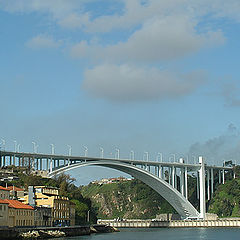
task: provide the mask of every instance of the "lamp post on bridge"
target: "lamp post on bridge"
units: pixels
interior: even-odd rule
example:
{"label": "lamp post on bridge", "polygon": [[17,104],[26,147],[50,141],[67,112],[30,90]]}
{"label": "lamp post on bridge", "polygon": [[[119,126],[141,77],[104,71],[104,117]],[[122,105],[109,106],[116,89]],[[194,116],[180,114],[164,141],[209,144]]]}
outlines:
{"label": "lamp post on bridge", "polygon": [[104,156],[104,150],[101,146],[100,148],[100,157],[103,158]]}
{"label": "lamp post on bridge", "polygon": [[120,149],[117,149],[116,147],[116,159],[120,159]]}
{"label": "lamp post on bridge", "polygon": [[159,152],[157,155],[156,161],[158,161],[160,155],[160,162],[163,162],[163,154]]}
{"label": "lamp post on bridge", "polygon": [[130,159],[133,160],[134,160],[134,152],[135,151],[131,150],[130,155]]}
{"label": "lamp post on bridge", "polygon": [[68,155],[71,156],[72,154],[72,147],[69,145],[66,146],[69,148]]}
{"label": "lamp post on bridge", "polygon": [[17,152],[17,141],[16,140],[12,141],[14,142],[14,151]]}
{"label": "lamp post on bridge", "polygon": [[148,153],[147,151],[143,153],[146,154],[146,161],[149,161],[149,152]]}
{"label": "lamp post on bridge", "polygon": [[55,145],[54,144],[50,144],[51,148],[51,154],[54,155],[55,153]]}
{"label": "lamp post on bridge", "polygon": [[[169,157],[169,159],[171,163],[171,159],[173,157],[173,162],[176,162],[176,154],[171,154],[171,156]],[[171,156],[172,156],[172,157]]]}
{"label": "lamp post on bridge", "polygon": [[20,148],[21,144],[18,144],[17,147],[17,152],[20,152]]}
{"label": "lamp post on bridge", "polygon": [[84,147],[85,151],[84,152],[84,156],[87,157],[88,151],[88,149],[85,145]]}
{"label": "lamp post on bridge", "polygon": [[3,139],[1,139],[1,143],[2,149],[4,152],[5,150],[6,141]]}
{"label": "lamp post on bridge", "polygon": [[37,147],[36,142],[32,141],[33,147],[33,152],[36,153],[37,153]]}
{"label": "lamp post on bridge", "polygon": [[192,155],[193,159],[193,163],[196,164],[197,163],[196,160],[196,156]]}

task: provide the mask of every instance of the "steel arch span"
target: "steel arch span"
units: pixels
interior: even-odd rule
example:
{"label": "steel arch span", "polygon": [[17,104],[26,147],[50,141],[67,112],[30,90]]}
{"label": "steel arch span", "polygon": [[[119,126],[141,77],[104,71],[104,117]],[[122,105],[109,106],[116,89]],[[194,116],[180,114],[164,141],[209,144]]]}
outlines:
{"label": "steel arch span", "polygon": [[122,162],[116,161],[109,161],[103,160],[101,161],[93,161],[77,163],[55,169],[49,173],[49,177],[54,177],[54,176],[73,169],[92,165],[97,166],[101,166],[110,168],[121,171],[130,175],[140,180],[149,186],[162,196],[165,200],[169,202],[173,207],[181,216],[184,220],[189,217],[192,218],[199,218],[199,213],[193,206],[179,191],[174,188],[168,183],[162,179],[145,170],[140,168],[133,165]]}

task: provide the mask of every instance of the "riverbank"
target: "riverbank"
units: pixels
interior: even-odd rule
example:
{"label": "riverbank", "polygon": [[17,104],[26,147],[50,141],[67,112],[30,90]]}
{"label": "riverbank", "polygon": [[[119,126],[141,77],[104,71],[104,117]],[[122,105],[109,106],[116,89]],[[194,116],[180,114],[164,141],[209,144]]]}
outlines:
{"label": "riverbank", "polygon": [[48,238],[67,237],[78,236],[89,235],[93,233],[108,233],[117,231],[117,229],[111,226],[103,224],[97,224],[95,225],[87,226],[83,226],[61,227],[55,227],[23,228],[4,228],[0,229],[0,240],[31,239],[44,239]]}
{"label": "riverbank", "polygon": [[98,224],[104,224],[117,228],[186,228],[203,227],[207,228],[212,227],[240,227],[240,218],[224,218],[226,219],[208,220],[179,220],[165,221],[147,220],[131,219],[122,221],[108,220],[98,220]]}

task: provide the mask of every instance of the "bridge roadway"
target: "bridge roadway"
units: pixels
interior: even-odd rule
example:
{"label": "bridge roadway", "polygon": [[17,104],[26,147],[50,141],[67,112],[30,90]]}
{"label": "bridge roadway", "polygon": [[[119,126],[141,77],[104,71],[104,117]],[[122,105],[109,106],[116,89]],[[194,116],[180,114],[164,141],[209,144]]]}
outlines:
{"label": "bridge roadway", "polygon": [[[204,219],[206,210],[206,195],[208,200],[210,200],[214,191],[214,173],[219,175],[219,183],[225,183],[225,172],[232,172],[233,167],[215,166],[210,166],[205,163],[203,158],[199,156],[199,163],[195,164],[185,163],[183,158],[179,158],[179,162],[165,162],[149,161],[126,159],[104,158],[80,156],[74,156],[58,155],[35,153],[0,151],[0,165],[3,166],[12,165],[29,167],[29,169],[42,170],[48,171],[48,176],[52,177],[56,175],[73,169],[91,165],[107,167],[124,172],[144,182],[156,191],[169,202],[184,219],[189,218],[195,218]],[[188,200],[188,172],[196,172],[197,182],[197,196],[199,200],[200,210],[200,214]],[[179,175],[180,183],[176,180]],[[207,183],[207,188],[205,188],[205,183]]]}
{"label": "bridge roadway", "polygon": [[[183,162],[184,163],[178,162],[168,162],[152,161],[127,159],[105,158],[97,157],[75,156],[61,155],[57,155],[38,153],[20,152],[4,151],[0,151],[0,157],[2,158],[7,157],[11,157],[12,158],[8,161],[11,162],[14,166],[16,163],[16,157],[18,160],[23,158],[36,159],[41,160],[64,161],[67,163],[65,164],[71,163],[102,160],[109,161],[116,161],[123,162],[131,164],[147,166],[158,166],[160,165],[164,167],[173,167],[180,168],[187,167],[189,172],[198,170],[201,168],[201,164],[197,163],[195,164]],[[205,169],[226,170],[226,171],[231,170],[232,170],[232,167],[227,166],[205,165]],[[49,167],[45,169],[46,170],[50,170],[50,165]],[[54,162],[56,163],[56,167],[58,167],[58,162]],[[3,160],[0,164],[1,167],[2,165]],[[41,170],[45,170],[44,169],[43,167],[42,169],[38,169]],[[15,159],[15,163],[14,165],[14,161]],[[60,161],[59,164],[60,166]]]}

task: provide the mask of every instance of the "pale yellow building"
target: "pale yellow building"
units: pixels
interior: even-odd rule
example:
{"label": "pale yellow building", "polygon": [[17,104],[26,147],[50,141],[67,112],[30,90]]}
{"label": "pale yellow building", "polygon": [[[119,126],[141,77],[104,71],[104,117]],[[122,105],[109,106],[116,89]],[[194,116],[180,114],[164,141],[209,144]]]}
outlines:
{"label": "pale yellow building", "polygon": [[10,192],[7,188],[0,186],[0,199],[9,199],[10,197]]}
{"label": "pale yellow building", "polygon": [[43,207],[47,207],[51,208],[52,214],[52,225],[55,226],[67,226],[74,225],[75,223],[75,205],[72,204],[67,197],[61,196],[59,196],[59,191],[58,189],[53,187],[39,186],[35,186],[33,187],[34,189],[32,194],[30,190],[28,195],[23,198],[25,198],[24,203],[34,205],[38,207],[42,206]]}
{"label": "pale yellow building", "polygon": [[34,226],[34,208],[28,205],[21,203],[20,201],[14,200],[5,199],[4,201],[8,204],[8,226],[11,227]]}
{"label": "pale yellow building", "polygon": [[4,200],[0,199],[0,227],[8,227],[9,222],[8,213],[9,209],[8,208],[8,203]]}

